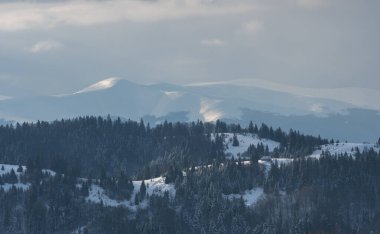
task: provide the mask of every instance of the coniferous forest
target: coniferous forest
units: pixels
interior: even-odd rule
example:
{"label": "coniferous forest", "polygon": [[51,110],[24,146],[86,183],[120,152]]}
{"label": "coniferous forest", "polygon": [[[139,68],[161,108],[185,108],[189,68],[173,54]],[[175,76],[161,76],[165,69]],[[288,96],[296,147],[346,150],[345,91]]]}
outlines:
{"label": "coniferous forest", "polygon": [[[355,146],[347,152],[334,154],[324,149],[325,145],[336,147],[345,144],[336,140],[306,135],[294,130],[285,131],[262,124],[258,126],[252,123],[245,127],[220,121],[213,123],[194,122],[186,123],[165,122],[152,126],[141,121],[124,121],[120,119],[87,116],[71,119],[0,126],[0,233],[267,233],[380,233],[380,165],[379,144],[361,150]],[[256,139],[256,143],[250,145],[235,158],[228,153],[247,144],[241,137]],[[276,142],[272,150],[266,142]],[[227,135],[232,136],[230,144],[226,140]],[[310,156],[320,149],[318,157]]]}

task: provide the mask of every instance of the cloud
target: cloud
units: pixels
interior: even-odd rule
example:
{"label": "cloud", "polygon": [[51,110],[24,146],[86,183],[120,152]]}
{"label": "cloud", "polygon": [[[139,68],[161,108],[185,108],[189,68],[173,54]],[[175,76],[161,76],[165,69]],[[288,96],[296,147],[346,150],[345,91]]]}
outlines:
{"label": "cloud", "polygon": [[242,24],[241,29],[245,32],[251,34],[255,34],[260,31],[264,28],[264,26],[263,22],[255,20],[251,20],[253,21],[249,21]]}
{"label": "cloud", "polygon": [[12,99],[12,97],[6,96],[4,96],[0,95],[0,101],[2,101]]}
{"label": "cloud", "polygon": [[35,53],[40,53],[49,51],[55,49],[59,48],[63,45],[60,42],[49,40],[45,41],[42,41],[38,42],[35,44],[30,48],[30,52]]}
{"label": "cloud", "polygon": [[239,3],[221,2],[216,3],[212,1],[202,0],[167,0],[147,1],[125,0],[115,0],[111,1],[66,1],[53,3],[49,2],[41,3],[26,2],[6,3],[0,3],[0,31],[15,31],[36,28],[53,28],[60,25],[83,26],[87,26],[125,21],[144,22],[148,22],[200,16],[235,14],[252,11],[255,6],[251,3]]}
{"label": "cloud", "polygon": [[[237,85],[247,87],[256,87],[276,91],[289,93],[294,95],[306,97],[328,99],[342,102],[347,103],[360,108],[366,108],[378,110],[380,111],[380,103],[377,101],[380,100],[380,91],[375,89],[363,88],[355,87],[333,88],[307,88],[299,86],[291,85],[275,82],[270,81],[262,79],[255,79],[241,79],[209,82],[195,83],[186,85],[189,86],[208,86],[218,84],[222,84]],[[328,111],[325,107],[317,103],[310,106],[310,110],[315,111],[313,112]]]}
{"label": "cloud", "polygon": [[326,0],[294,0],[295,4],[302,7],[311,8],[318,8],[326,5],[327,4]]}
{"label": "cloud", "polygon": [[164,91],[164,94],[169,98],[173,100],[177,99],[183,96],[183,93],[178,91]]}
{"label": "cloud", "polygon": [[217,120],[223,117],[224,113],[217,108],[218,104],[222,102],[221,100],[210,99],[206,98],[202,98],[200,102],[200,109],[199,113],[203,116],[203,119],[207,122],[212,122]]}
{"label": "cloud", "polygon": [[310,106],[310,110],[316,113],[322,113],[327,112],[327,111],[324,105],[319,103],[315,103]]}
{"label": "cloud", "polygon": [[226,43],[222,40],[218,39],[206,39],[204,40],[203,41],[202,39],[201,44],[207,46],[211,46],[218,47],[226,45],[224,44]]}

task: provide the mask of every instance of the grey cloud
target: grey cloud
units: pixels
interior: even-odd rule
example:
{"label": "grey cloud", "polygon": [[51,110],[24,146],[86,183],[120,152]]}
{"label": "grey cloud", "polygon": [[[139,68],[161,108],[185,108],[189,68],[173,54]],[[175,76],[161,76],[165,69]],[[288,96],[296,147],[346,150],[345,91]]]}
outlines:
{"label": "grey cloud", "polygon": [[31,2],[4,3],[0,9],[0,30],[7,31],[14,31],[41,28],[47,29],[57,27],[61,25],[84,26],[89,26],[107,23],[113,23],[125,21],[148,22],[163,20],[175,19],[187,17],[216,15],[235,14],[252,11],[252,4],[228,3],[216,4],[212,4],[208,1],[200,0],[185,1],[181,0],[138,1],[132,0],[115,0],[113,1],[76,1],[58,2],[54,4],[38,4]]}
{"label": "grey cloud", "polygon": [[[139,83],[148,83],[153,82],[190,83],[208,81],[221,81],[248,78],[262,79],[292,86],[323,88],[333,88],[354,87],[380,90],[380,68],[377,64],[380,59],[380,30],[377,25],[380,19],[377,10],[380,6],[380,1],[370,0],[365,3],[355,0],[334,0],[326,2],[289,0],[249,1],[244,0],[230,1],[190,1],[162,0],[157,2],[125,1],[109,1],[103,2],[93,1],[42,3],[20,2],[16,4],[0,2],[2,13],[15,16],[14,21],[8,21],[8,26],[18,25],[18,30],[0,30],[0,73],[9,80],[0,80],[0,95],[11,96],[16,91],[48,94],[69,93],[110,76],[123,77]],[[31,54],[28,50],[36,43],[51,40],[58,41],[63,46],[48,53]],[[33,18],[32,23],[27,21],[30,8],[21,8],[22,6],[37,6],[36,11],[42,18]],[[128,15],[119,9],[127,4],[136,13]],[[87,14],[83,14],[73,6],[85,6]],[[21,9],[26,11],[24,18],[16,17]],[[353,98],[360,100],[361,95],[353,93]],[[0,21],[0,28],[5,28],[4,21]],[[205,44],[221,45],[225,46],[205,46]],[[158,11],[150,14],[152,9]],[[363,89],[354,89],[358,92]]]}

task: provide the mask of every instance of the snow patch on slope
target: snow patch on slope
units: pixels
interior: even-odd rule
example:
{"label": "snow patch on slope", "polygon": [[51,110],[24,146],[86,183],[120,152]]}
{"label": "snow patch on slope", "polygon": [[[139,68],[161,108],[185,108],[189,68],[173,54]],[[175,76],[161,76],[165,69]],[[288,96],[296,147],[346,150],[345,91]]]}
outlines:
{"label": "snow patch on slope", "polygon": [[121,80],[121,78],[115,77],[111,77],[104,80],[98,82],[90,86],[76,92],[73,94],[78,94],[90,92],[102,90],[111,88],[112,87],[120,80]]}
{"label": "snow patch on slope", "polygon": [[17,188],[15,189],[20,189],[24,191],[30,189],[28,188],[32,185],[29,183],[25,183],[27,184],[21,183],[20,182],[20,175],[26,170],[26,166],[22,166],[23,172],[17,172],[17,170],[19,167],[18,165],[0,164],[0,168],[2,168],[5,170],[0,169],[0,176],[11,173],[12,169],[14,171],[17,177],[18,181],[18,183],[13,184],[5,183],[2,185],[0,185],[0,189],[2,189],[6,192],[7,192],[13,187]]}
{"label": "snow patch on slope", "polygon": [[293,162],[295,160],[291,158],[272,158],[271,160],[273,163],[278,165],[279,166],[287,165]]}
{"label": "snow patch on slope", "polygon": [[31,185],[30,183],[25,183],[27,184],[21,183],[17,183],[13,184],[5,183],[6,184],[0,185],[0,189],[2,189],[6,192],[7,192],[13,188],[13,187],[17,189],[25,191],[29,189]]}
{"label": "snow patch on slope", "polygon": [[41,170],[43,174],[48,174],[50,176],[55,176],[56,174],[57,173],[49,169],[43,169]]}
{"label": "snow patch on slope", "polygon": [[[22,166],[23,172],[17,172],[17,170],[19,166],[17,165],[1,164],[0,164],[0,176],[2,176],[2,175],[10,173],[12,169],[13,169],[13,170],[18,177],[26,170],[26,166]],[[2,168],[4,168],[4,170],[1,169]]]}
{"label": "snow patch on slope", "polygon": [[[142,202],[141,200],[137,206],[135,203],[135,197],[139,192],[142,181],[132,181],[134,188],[130,200],[123,200],[119,201],[108,197],[105,192],[105,190],[98,185],[92,184],[90,188],[88,198],[87,196],[86,201],[98,204],[103,204],[104,206],[113,207],[123,206],[133,211],[137,211],[138,208],[146,208],[148,205],[148,200],[146,197]],[[152,179],[144,180],[146,187],[146,194],[150,196],[153,195],[163,196],[165,192],[169,192],[169,198],[174,199],[176,191],[173,184],[165,184],[165,177],[158,177]]]}
{"label": "snow patch on slope", "polygon": [[328,152],[332,155],[337,155],[346,154],[351,157],[355,157],[355,154],[358,149],[361,154],[364,151],[370,150],[372,148],[376,151],[378,152],[380,150],[380,146],[375,144],[365,143],[334,143],[336,144],[332,144],[322,145],[320,149],[316,150],[307,158],[311,158],[318,159],[321,157],[322,151],[327,152]]}
{"label": "snow patch on slope", "polygon": [[257,202],[265,196],[263,188],[261,188],[257,187],[259,188],[254,188],[250,190],[247,190],[240,194],[235,194],[223,195],[224,198],[231,200],[240,199],[241,197],[244,201],[245,205],[250,207],[254,206]]}
{"label": "snow patch on slope", "polygon": [[[274,149],[279,147],[280,143],[267,139],[260,138],[255,134],[236,134],[237,138],[239,142],[239,146],[233,146],[233,138],[234,134],[232,133],[224,133],[224,143],[226,148],[225,152],[227,156],[227,158],[232,159],[236,159],[240,157],[243,153],[247,151],[250,145],[255,145],[256,147],[259,143],[264,145],[264,147],[268,146],[269,152],[273,152]],[[215,139],[215,134],[212,135],[212,140]]]}
{"label": "snow patch on slope", "polygon": [[171,99],[174,100],[183,96],[183,93],[178,91],[163,91],[166,96]]}
{"label": "snow patch on slope", "polygon": [[[19,167],[19,165],[1,164],[0,165],[0,176],[2,176],[11,173],[12,169],[14,171],[16,176],[17,176],[18,182],[14,184],[5,183],[2,185],[0,185],[0,189],[2,189],[6,192],[7,192],[13,187],[17,188],[15,189],[20,189],[24,191],[28,190],[30,188],[31,184],[29,183],[21,183],[20,178],[20,177],[26,170],[27,169],[26,166],[21,166],[23,170],[21,171],[23,172],[18,172],[17,170]],[[42,169],[42,173],[44,174],[48,174],[50,176],[55,176],[56,174],[55,172],[49,169]],[[3,171],[2,169],[3,167]]]}
{"label": "snow patch on slope", "polygon": [[[263,156],[262,159],[258,160],[258,163],[264,167],[264,172],[267,177],[268,175],[268,174],[272,166],[272,165],[276,165],[279,167],[285,166],[290,164],[293,163],[294,159],[290,158],[271,158],[268,156]],[[268,158],[266,159],[263,158]]]}

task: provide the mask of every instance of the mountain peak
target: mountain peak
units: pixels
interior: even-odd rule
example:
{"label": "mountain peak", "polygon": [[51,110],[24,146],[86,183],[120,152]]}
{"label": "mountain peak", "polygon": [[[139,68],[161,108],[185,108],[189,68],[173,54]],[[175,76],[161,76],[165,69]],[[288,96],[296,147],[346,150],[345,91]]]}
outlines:
{"label": "mountain peak", "polygon": [[111,88],[117,84],[122,78],[115,77],[111,77],[106,79],[105,79],[89,86],[85,88],[74,93],[74,94],[78,94],[90,92],[102,90]]}

